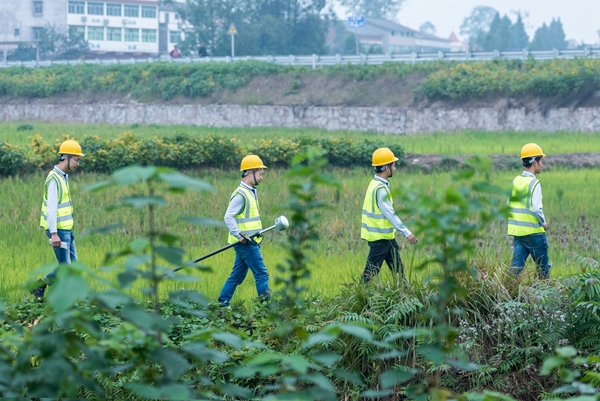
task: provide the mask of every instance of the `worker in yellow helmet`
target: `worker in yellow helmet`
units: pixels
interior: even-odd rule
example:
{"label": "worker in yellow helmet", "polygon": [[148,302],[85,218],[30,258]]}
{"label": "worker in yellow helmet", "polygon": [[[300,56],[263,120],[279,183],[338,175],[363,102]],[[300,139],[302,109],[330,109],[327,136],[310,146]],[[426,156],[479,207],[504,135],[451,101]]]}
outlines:
{"label": "worker in yellow helmet", "polygon": [[[60,146],[59,151],[60,157],[59,162],[50,172],[45,180],[43,200],[41,210],[40,226],[44,229],[59,263],[70,263],[77,260],[77,256],[73,231],[74,222],[73,215],[73,207],[69,187],[69,173],[79,166],[80,158],[84,156],[80,144],[74,140],[66,140]],[[55,276],[55,270],[37,282],[37,287],[30,292],[39,300],[42,300],[47,286]]]}
{"label": "worker in yellow helmet", "polygon": [[534,143],[527,143],[521,150],[521,158],[524,169],[523,173],[514,179],[512,185],[512,194],[509,200],[510,213],[508,223],[508,235],[514,237],[513,246],[513,257],[510,270],[516,275],[520,274],[524,268],[527,259],[530,254],[537,265],[539,278],[548,279],[551,267],[548,258],[548,244],[545,232],[550,226],[544,214],[542,200],[542,189],[541,184],[536,175],[541,173],[544,167],[543,162],[545,155],[540,146]]}
{"label": "worker in yellow helmet", "polygon": [[399,248],[395,238],[396,231],[400,232],[413,244],[419,241],[397,216],[393,207],[393,202],[390,191],[390,185],[388,179],[392,177],[396,169],[396,163],[398,159],[389,148],[379,148],[372,155],[372,166],[374,166],[375,174],[367,189],[363,205],[362,213],[361,238],[367,241],[370,248],[362,278],[362,282],[367,282],[379,273],[384,259],[393,273],[400,274],[404,277],[404,267],[399,252]]}
{"label": "worker in yellow helmet", "polygon": [[269,277],[260,249],[261,237],[248,241],[249,236],[258,233],[262,228],[256,187],[262,182],[265,167],[258,155],[247,155],[242,160],[240,168],[242,178],[240,184],[230,197],[229,205],[224,216],[224,220],[229,231],[228,244],[239,243],[235,248],[236,256],[232,271],[224,285],[218,299],[219,303],[223,306],[228,306],[238,285],[243,282],[249,270],[253,273],[259,299],[269,299],[270,291],[268,283]]}

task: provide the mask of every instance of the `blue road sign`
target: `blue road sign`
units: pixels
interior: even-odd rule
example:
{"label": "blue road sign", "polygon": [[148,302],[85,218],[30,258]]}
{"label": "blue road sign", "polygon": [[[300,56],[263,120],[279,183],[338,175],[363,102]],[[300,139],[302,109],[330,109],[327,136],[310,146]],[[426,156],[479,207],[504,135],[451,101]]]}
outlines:
{"label": "blue road sign", "polygon": [[365,26],[365,22],[364,15],[359,15],[361,16],[349,16],[348,19],[348,28],[352,29],[355,28],[364,28]]}

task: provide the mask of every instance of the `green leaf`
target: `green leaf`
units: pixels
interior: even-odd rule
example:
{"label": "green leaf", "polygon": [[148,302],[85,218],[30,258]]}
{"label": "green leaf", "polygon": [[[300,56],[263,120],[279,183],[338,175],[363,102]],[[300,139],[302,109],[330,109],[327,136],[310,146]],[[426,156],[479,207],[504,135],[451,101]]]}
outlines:
{"label": "green leaf", "polygon": [[128,271],[130,270],[123,272],[119,273],[117,277],[120,285],[122,289],[126,289],[130,287],[132,283],[134,283],[137,279],[137,274],[133,271]]}
{"label": "green leaf", "polygon": [[299,355],[287,355],[282,358],[282,362],[288,364],[290,368],[301,374],[307,374],[310,364],[303,356]]}
{"label": "green leaf", "polygon": [[139,252],[143,250],[150,245],[150,241],[148,239],[144,238],[139,238],[132,241],[129,246],[132,252]]}
{"label": "green leaf", "polygon": [[396,370],[387,371],[381,374],[380,379],[381,387],[386,388],[393,387],[399,384],[405,383],[413,378],[417,371],[413,369],[409,370],[405,370],[395,369]]}
{"label": "green leaf", "polygon": [[167,172],[158,174],[159,179],[166,183],[170,185],[170,188],[181,190],[198,191],[212,191],[213,187],[208,183],[204,181],[192,178],[181,173],[177,172]]}
{"label": "green leaf", "polygon": [[303,344],[303,348],[311,348],[319,344],[328,343],[332,342],[338,338],[338,333],[334,333],[322,332],[310,335],[307,341]]}
{"label": "green leaf", "polygon": [[221,393],[225,394],[229,397],[232,397],[236,399],[251,399],[253,394],[250,390],[244,387],[237,386],[229,383],[223,383],[218,385]]}
{"label": "green leaf", "polygon": [[182,349],[183,351],[188,353],[193,356],[197,359],[203,362],[212,362],[218,364],[223,364],[229,360],[229,356],[226,354],[206,347],[205,343],[197,342],[193,342],[185,345]]}
{"label": "green leaf", "polygon": [[361,377],[358,373],[354,372],[348,372],[343,369],[339,368],[334,370],[334,373],[341,379],[357,385],[363,387],[364,383]]}
{"label": "green leaf", "polygon": [[114,290],[111,290],[97,294],[97,298],[102,302],[108,306],[109,308],[113,309],[119,306],[127,303],[131,301],[129,297]]}
{"label": "green leaf", "polygon": [[134,208],[140,208],[145,207],[150,205],[163,206],[167,204],[166,200],[161,196],[147,196],[135,195],[133,196],[120,198],[120,203],[130,206]]}
{"label": "green leaf", "polygon": [[548,358],[544,361],[541,369],[540,370],[540,374],[543,375],[549,375],[552,371],[555,368],[563,366],[566,362],[566,360],[560,357],[554,356],[549,358]]}
{"label": "green leaf", "polygon": [[344,332],[348,334],[352,335],[365,341],[369,342],[373,341],[372,332],[367,329],[363,327],[354,325],[339,325],[340,329]]}
{"label": "green leaf", "polygon": [[173,380],[177,380],[190,366],[186,359],[181,356],[174,349],[156,348],[151,354],[151,359],[163,366],[167,371],[163,371],[163,375]]}
{"label": "green leaf", "polygon": [[315,361],[325,366],[331,366],[335,364],[341,357],[341,356],[335,353],[315,353],[310,355],[310,358]]}
{"label": "green leaf", "polygon": [[276,353],[265,353],[254,357],[246,364],[251,365],[259,365],[274,362],[279,362],[281,359],[281,355]]}
{"label": "green leaf", "polygon": [[150,385],[139,383],[126,383],[125,386],[131,390],[137,395],[143,398],[150,399],[162,399],[161,393],[158,389]]}
{"label": "green leaf", "polygon": [[171,264],[179,266],[183,263],[183,256],[185,255],[185,251],[180,248],[170,247],[166,247],[154,246],[154,251],[161,257]]}
{"label": "green leaf", "polygon": [[103,181],[88,185],[84,188],[84,192],[95,192],[111,186],[115,184],[114,183],[113,181],[107,180],[108,181]]}
{"label": "green leaf", "polygon": [[157,168],[153,166],[130,166],[121,169],[112,174],[111,180],[120,186],[125,186],[133,184],[142,181],[147,181],[155,177],[157,172]]}
{"label": "green leaf", "polygon": [[59,277],[51,287],[48,297],[48,301],[58,314],[67,310],[71,307],[78,301],[86,297],[88,293],[87,283],[85,279],[78,275],[71,274],[64,277]]}
{"label": "green leaf", "polygon": [[219,332],[211,334],[212,338],[218,341],[220,341],[232,347],[237,349],[241,348],[242,343],[242,339],[238,336],[231,333],[225,332]]}
{"label": "green leaf", "polygon": [[421,354],[427,359],[435,364],[440,365],[444,362],[445,354],[443,350],[438,346],[432,344],[430,345],[423,345],[417,347],[417,353]]}
{"label": "green leaf", "polygon": [[569,346],[567,347],[563,347],[559,348],[556,350],[557,354],[558,355],[564,358],[571,358],[576,356],[577,354],[577,350],[573,347]]}

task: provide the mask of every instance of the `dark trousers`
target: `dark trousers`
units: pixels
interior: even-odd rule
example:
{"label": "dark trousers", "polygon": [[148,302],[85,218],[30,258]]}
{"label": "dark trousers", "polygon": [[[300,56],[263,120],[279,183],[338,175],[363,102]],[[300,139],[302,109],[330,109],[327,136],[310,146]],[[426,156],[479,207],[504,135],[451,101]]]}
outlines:
{"label": "dark trousers", "polygon": [[548,253],[548,243],[545,233],[540,233],[523,236],[514,236],[513,249],[513,257],[511,265],[511,270],[514,275],[517,276],[523,271],[527,259],[530,255],[536,264],[538,271],[538,275],[540,279],[549,279],[551,265],[549,264]]}
{"label": "dark trousers", "polygon": [[384,259],[393,274],[401,274],[402,278],[404,278],[404,266],[399,253],[399,247],[396,239],[390,240],[381,240],[370,242],[368,242],[370,249],[365,268],[362,277],[362,282],[367,282],[379,274]]}

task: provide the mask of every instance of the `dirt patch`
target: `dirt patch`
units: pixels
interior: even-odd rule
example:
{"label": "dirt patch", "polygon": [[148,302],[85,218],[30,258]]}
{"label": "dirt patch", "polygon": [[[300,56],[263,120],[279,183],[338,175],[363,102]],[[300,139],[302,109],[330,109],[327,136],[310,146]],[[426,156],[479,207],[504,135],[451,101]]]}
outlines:
{"label": "dirt patch", "polygon": [[[443,171],[457,169],[467,166],[466,161],[474,156],[472,155],[451,156],[434,154],[426,154],[428,155],[405,153],[406,164],[403,168],[410,170],[419,170],[424,172]],[[588,153],[553,154],[544,159],[544,165],[546,170],[550,170],[553,168],[562,167],[572,169],[591,168],[600,167],[600,152],[592,152]],[[522,169],[521,161],[513,156],[500,154],[502,155],[490,155],[494,169]]]}

